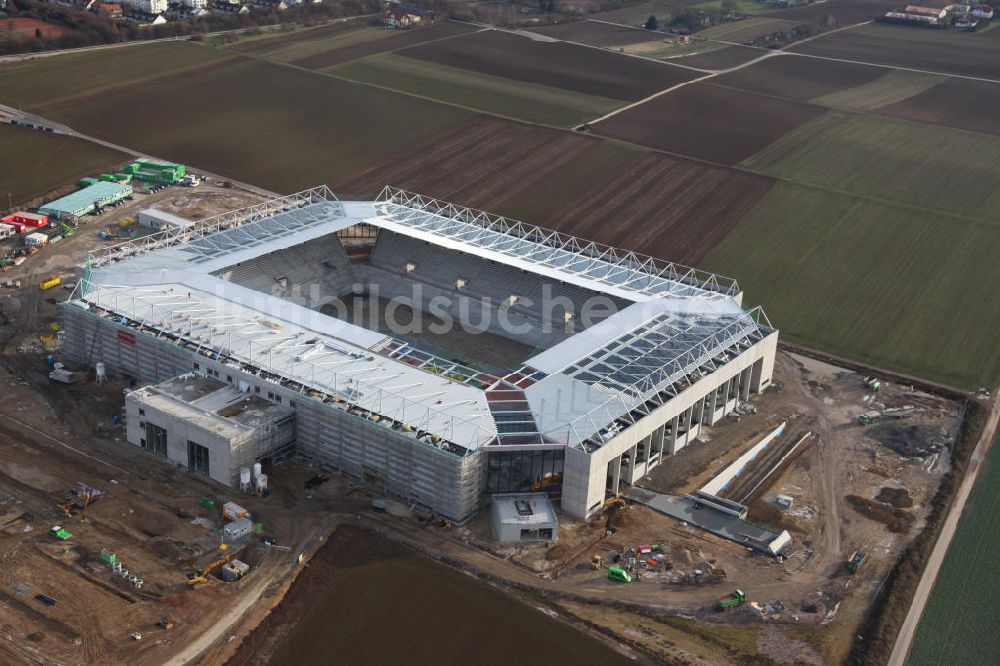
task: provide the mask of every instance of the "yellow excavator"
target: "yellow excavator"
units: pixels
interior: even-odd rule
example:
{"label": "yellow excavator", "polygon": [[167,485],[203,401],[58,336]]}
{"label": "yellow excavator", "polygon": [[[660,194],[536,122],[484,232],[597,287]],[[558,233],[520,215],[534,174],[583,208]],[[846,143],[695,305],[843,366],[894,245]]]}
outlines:
{"label": "yellow excavator", "polygon": [[628,509],[628,504],[623,498],[617,497],[612,497],[605,502],[602,508],[602,512],[606,512],[613,509],[617,511],[623,511]]}
{"label": "yellow excavator", "polygon": [[200,570],[200,572],[194,573],[188,575],[187,584],[191,589],[197,589],[209,584],[211,580],[208,575],[218,567],[228,562],[233,558],[232,554],[227,554],[222,557],[210,563]]}

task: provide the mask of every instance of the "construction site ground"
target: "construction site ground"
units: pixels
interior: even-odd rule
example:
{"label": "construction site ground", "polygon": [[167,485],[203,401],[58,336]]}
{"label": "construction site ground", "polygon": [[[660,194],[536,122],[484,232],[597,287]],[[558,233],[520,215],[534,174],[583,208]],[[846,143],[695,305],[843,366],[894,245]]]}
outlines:
{"label": "construction site ground", "polygon": [[[0,289],[0,301],[10,322],[0,326],[3,349],[0,388],[0,661],[11,663],[222,663],[289,588],[300,565],[342,522],[363,525],[429,555],[544,598],[553,611],[669,662],[722,663],[757,654],[779,661],[810,663],[838,661],[845,655],[863,613],[903,546],[921,527],[927,503],[947,465],[948,450],[960,421],[959,405],[894,383],[873,395],[858,374],[779,352],[773,386],[752,400],[757,413],[727,419],[654,470],[640,486],[677,495],[695,490],[782,421],[789,421],[784,439],[812,431],[816,436],[750,508],[750,519],[790,531],[796,552],[782,562],[638,506],[583,522],[563,518],[559,543],[499,548],[493,540],[485,513],[463,526],[445,530],[391,501],[385,515],[369,510],[372,492],[341,476],[311,491],[303,483],[316,471],[297,458],[267,469],[272,495],[266,499],[241,496],[127,444],[121,422],[123,384],[89,381],[68,385],[49,382],[46,355],[57,356],[58,293],[40,291],[37,281],[80,264],[87,251],[102,244],[96,232],[152,204],[184,216],[199,217],[254,202],[256,195],[209,185],[195,190],[171,188],[117,208],[3,276],[25,281],[20,289]],[[217,501],[232,498],[250,510],[279,548],[263,546],[255,536],[234,551],[253,567],[247,578],[233,584],[216,580],[204,589],[188,590],[185,576],[217,558],[222,514],[199,503],[206,495]],[[614,583],[590,564],[595,552],[609,563],[617,547],[653,543],[670,548],[674,569],[659,568],[631,584]],[[67,518],[55,504],[81,481],[107,493],[85,511]],[[714,599],[743,588],[748,600],[770,605],[766,620],[755,616],[747,605],[722,614],[714,609]],[[857,418],[877,405],[917,407],[910,418],[861,427]],[[112,552],[145,582],[139,591],[97,558],[102,548]],[[858,548],[870,556],[856,576],[847,573],[844,562]],[[781,512],[773,502],[776,492],[794,497],[792,509]],[[65,526],[74,536],[63,542],[47,534],[53,525]],[[175,624],[169,631],[155,626],[164,617]],[[38,593],[55,599],[53,607],[36,600]],[[704,573],[697,584],[690,581],[696,568]]]}

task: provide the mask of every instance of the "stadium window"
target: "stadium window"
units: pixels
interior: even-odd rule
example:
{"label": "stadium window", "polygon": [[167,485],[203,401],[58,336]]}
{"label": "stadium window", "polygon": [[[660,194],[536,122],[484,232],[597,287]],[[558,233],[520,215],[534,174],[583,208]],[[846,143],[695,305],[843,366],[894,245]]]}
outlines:
{"label": "stadium window", "polygon": [[267,394],[268,399],[274,400],[274,393],[269,391]]}
{"label": "stadium window", "polygon": [[228,383],[232,383],[233,381],[233,379],[231,375],[227,375],[227,379]]}
{"label": "stadium window", "polygon": [[256,386],[255,389],[255,393],[258,395],[260,395],[261,391],[259,386]]}
{"label": "stadium window", "polygon": [[140,416],[144,416],[145,414],[144,409],[140,408],[138,412]]}
{"label": "stadium window", "polygon": [[199,370],[200,368],[200,364],[196,362],[193,365],[193,366],[195,370]]}

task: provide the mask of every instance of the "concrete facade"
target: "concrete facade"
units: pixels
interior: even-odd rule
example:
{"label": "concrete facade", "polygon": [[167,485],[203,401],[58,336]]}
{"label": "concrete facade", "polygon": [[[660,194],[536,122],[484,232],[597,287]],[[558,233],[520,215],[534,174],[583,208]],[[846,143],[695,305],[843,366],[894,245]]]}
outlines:
{"label": "concrete facade", "polygon": [[490,518],[494,536],[501,543],[514,543],[540,541],[558,541],[558,518],[552,505],[545,493],[532,493],[530,494],[499,494],[492,497],[490,508]]}
{"label": "concrete facade", "polygon": [[612,440],[592,453],[574,447],[566,448],[562,500],[562,510],[576,517],[587,517],[599,512],[607,495],[618,496],[623,488],[634,483],[663,461],[664,457],[677,452],[698,436],[702,424],[713,425],[752,393],[758,393],[768,386],[772,376],[778,336],[776,332],[741,353],[716,372],[703,377],[667,403],[622,432]]}
{"label": "concrete facade", "polygon": [[[385,423],[349,411],[347,403],[336,403],[315,391],[302,392],[281,384],[279,377],[272,378],[201,355],[193,345],[179,344],[152,331],[132,328],[69,304],[64,306],[65,354],[69,361],[91,366],[102,360],[109,374],[140,384],[155,383],[185,372],[203,373],[265,399],[295,410],[296,449],[326,466],[379,485],[387,493],[461,523],[479,510],[485,481],[485,449],[462,455],[438,449],[416,438],[415,433],[392,429]],[[211,441],[199,431],[177,428],[167,457],[179,464],[187,464],[187,434]],[[127,428],[135,428],[129,440],[138,442],[138,405],[126,410]],[[226,468],[227,460],[221,454],[211,461],[211,467]],[[225,446],[212,440],[211,445],[221,451]]]}

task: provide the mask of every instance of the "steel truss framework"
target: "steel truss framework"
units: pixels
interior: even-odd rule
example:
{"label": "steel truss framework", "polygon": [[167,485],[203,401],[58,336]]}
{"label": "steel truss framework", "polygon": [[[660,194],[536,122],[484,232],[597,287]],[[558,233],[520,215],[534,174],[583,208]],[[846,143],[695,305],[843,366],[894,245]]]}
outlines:
{"label": "steel truss framework", "polygon": [[383,215],[406,226],[558,270],[579,275],[606,285],[655,297],[716,298],[739,295],[740,289],[736,281],[656,258],[615,248],[471,208],[463,207],[396,188],[386,186],[376,200],[377,210]]}
{"label": "steel truss framework", "polygon": [[216,215],[193,223],[185,227],[168,229],[136,239],[93,251],[88,254],[88,262],[94,269],[134,255],[152,251],[165,247],[186,244],[218,233],[245,225],[270,219],[282,212],[291,211],[309,204],[324,201],[335,202],[339,200],[327,186],[320,186],[289,195],[275,198],[243,208]]}
{"label": "steel truss framework", "polygon": [[[466,417],[446,411],[461,404],[441,404],[432,388],[421,394],[421,384],[398,385],[402,375],[389,369],[374,372],[369,365],[359,369],[357,362],[370,356],[370,352],[340,346],[334,341],[317,340],[300,332],[283,331],[264,316],[250,317],[220,312],[217,304],[184,298],[176,291],[164,286],[138,288],[100,285],[91,285],[85,299],[98,309],[98,316],[109,316],[120,324],[134,323],[135,330],[147,333],[157,338],[185,341],[195,353],[219,360],[231,359],[235,367],[252,366],[274,377],[285,377],[300,384],[303,391],[312,389],[331,396],[336,400],[369,413],[407,426],[418,432],[433,433],[448,443],[467,442],[470,450],[488,443],[496,436],[491,423],[479,423],[484,417]],[[465,431],[462,437],[454,436],[457,429]]]}

